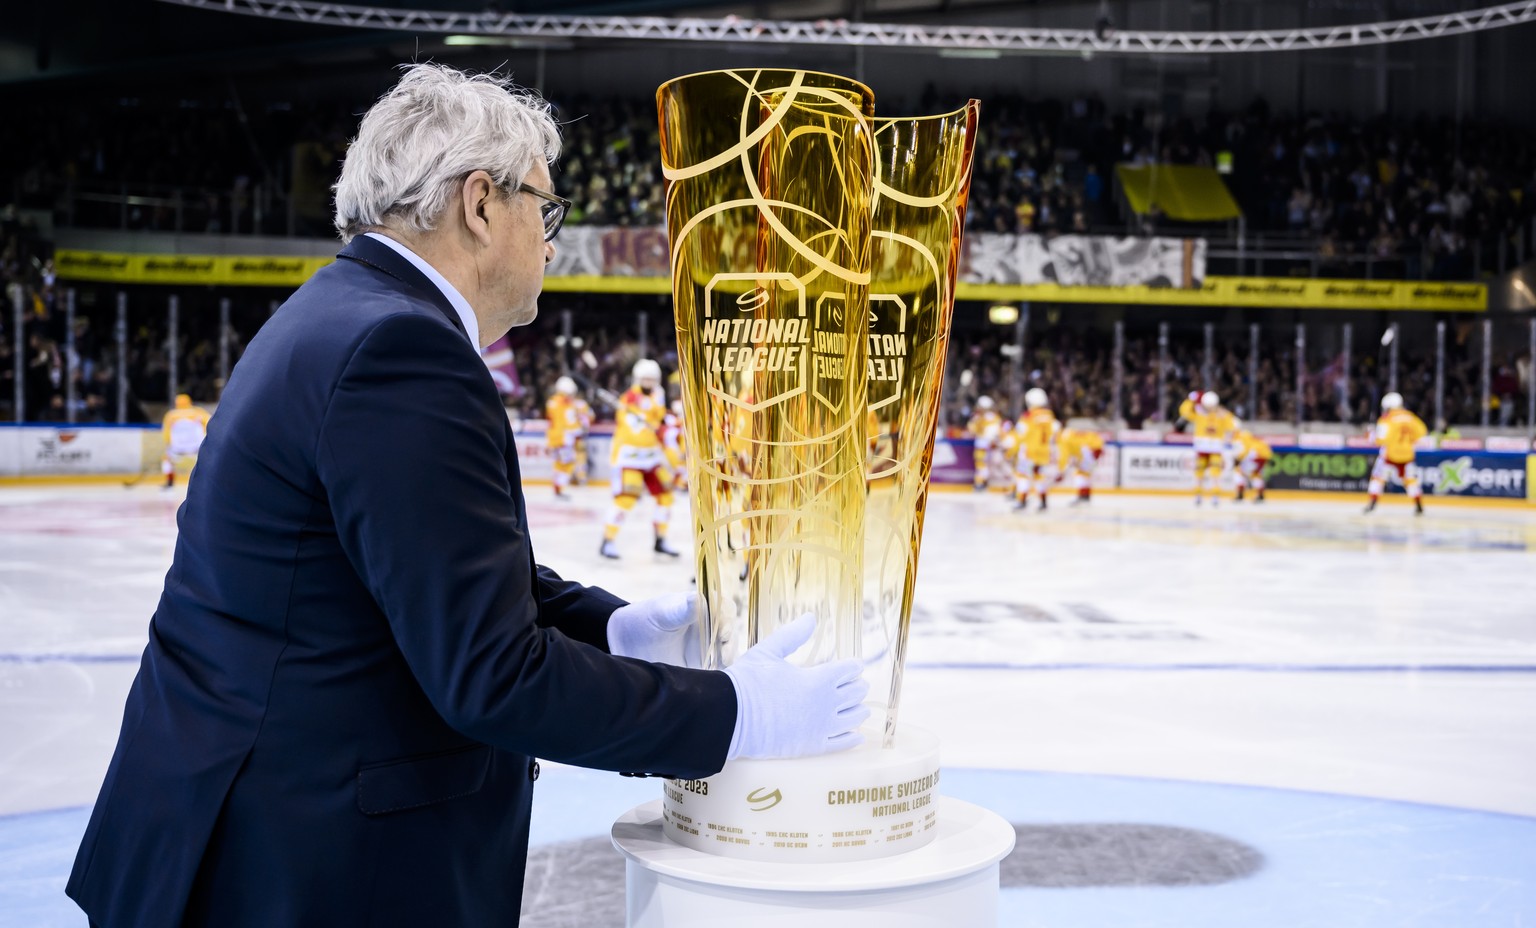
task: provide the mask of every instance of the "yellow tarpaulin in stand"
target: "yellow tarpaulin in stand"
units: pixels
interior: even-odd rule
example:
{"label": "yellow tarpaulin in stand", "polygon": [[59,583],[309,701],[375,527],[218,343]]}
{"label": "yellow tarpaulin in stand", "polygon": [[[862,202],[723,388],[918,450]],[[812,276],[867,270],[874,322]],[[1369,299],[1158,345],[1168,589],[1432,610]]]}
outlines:
{"label": "yellow tarpaulin in stand", "polygon": [[1235,219],[1240,216],[1240,209],[1217,172],[1213,168],[1190,165],[1141,165],[1117,164],[1117,172],[1131,207],[1137,214],[1147,214],[1154,207],[1169,218],[1182,221],[1215,221]]}

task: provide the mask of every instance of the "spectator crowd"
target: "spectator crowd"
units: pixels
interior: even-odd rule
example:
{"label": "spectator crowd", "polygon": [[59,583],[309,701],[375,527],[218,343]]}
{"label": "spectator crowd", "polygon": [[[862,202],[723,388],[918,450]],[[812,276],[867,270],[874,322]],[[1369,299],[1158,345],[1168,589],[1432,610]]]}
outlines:
{"label": "spectator crowd", "polygon": [[[1161,217],[1129,217],[1114,184],[1116,164],[1178,163],[1218,167],[1243,210],[1249,232],[1289,237],[1314,250],[1323,274],[1351,257],[1398,263],[1394,276],[1465,279],[1474,273],[1473,255],[1517,243],[1524,255],[1536,210],[1536,159],[1530,134],[1513,127],[1417,118],[1348,119],[1326,114],[1286,115],[1259,101],[1238,112],[1177,118],[1138,108],[1116,112],[1091,96],[1061,102],[993,92],[985,97],[968,218],[970,230],[1006,233],[1180,232]],[[11,305],[24,305],[21,370],[29,420],[63,420],[69,369],[62,297],[36,217],[90,227],[331,236],[329,186],[363,106],[337,102],[240,102],[231,95],[217,100],[115,96],[60,105],[44,100],[16,117],[31,128],[0,149],[0,254],[8,310],[0,324],[0,409],[10,406],[17,369]],[[576,98],[555,102],[567,137],[555,184],[573,202],[570,224],[654,226],[663,222],[663,183],[653,100]],[[511,333],[521,392],[508,401],[522,415],[537,416],[563,361],[600,403],[602,392],[622,393],[632,362],[646,352],[672,369],[671,320],[650,297],[560,295],[578,321],[571,340],[563,339],[548,309],[538,324]],[[1050,326],[1036,334],[1016,367],[996,329],[956,334],[952,374],[971,374],[947,396],[946,425],[960,424],[980,391],[1003,397],[1041,385],[1064,414],[1103,419],[1113,410],[1108,332]],[[1124,355],[1122,411],[1132,425],[1163,420],[1190,388],[1212,386],[1249,419],[1289,421],[1297,417],[1295,361],[1289,348],[1266,348],[1259,364],[1257,409],[1248,409],[1246,330],[1206,370],[1198,331],[1173,338],[1160,396],[1155,333],[1131,330]],[[75,421],[114,419],[118,378],[108,296],[92,291],[77,309],[73,395]],[[1378,357],[1361,352],[1346,377],[1338,358],[1308,357],[1300,417],[1312,421],[1368,422],[1385,384]],[[137,294],[128,330],[129,418],[143,418],[141,403],[163,403],[171,384],[167,334],[158,296]],[[208,307],[188,304],[177,337],[178,386],[205,403],[220,390],[217,337]],[[1453,423],[1474,424],[1480,416],[1480,356],[1464,339],[1454,346],[1446,372],[1446,415]],[[1494,422],[1523,421],[1530,361],[1506,350],[1494,356]],[[1434,361],[1425,351],[1405,352],[1398,376],[1409,405],[1428,411]],[[896,111],[937,113],[965,95],[931,88],[914,105],[889,100]],[[231,357],[264,320],[269,293],[237,317]],[[646,345],[638,339],[640,313],[648,314]]]}
{"label": "spectator crowd", "polygon": [[[1425,117],[1353,119],[1334,114],[1286,115],[1259,99],[1237,113],[1213,110],[1198,119],[1142,109],[1112,110],[1099,99],[1035,100],[1007,92],[985,93],[968,222],[971,230],[1012,233],[1193,231],[1157,216],[1130,216],[1116,189],[1117,164],[1203,164],[1220,169],[1244,214],[1248,235],[1269,234],[1314,250],[1322,272],[1354,276],[1344,262],[1365,258],[1387,264],[1380,277],[1465,279],[1500,250],[1521,257],[1536,249],[1530,230],[1536,211],[1536,152],[1530,132],[1511,126]],[[116,97],[73,100],[68,108],[41,101],[19,121],[34,128],[0,149],[0,185],[20,206],[52,210],[59,222],[93,227],[330,236],[329,188],[363,105],[283,101],[243,104],[233,96],[211,99]],[[663,186],[654,102],[650,97],[556,100],[566,137],[556,185],[574,204],[568,222],[604,225],[657,225],[663,221]],[[929,88],[915,106],[892,100],[895,111],[939,112],[966,94]]]}

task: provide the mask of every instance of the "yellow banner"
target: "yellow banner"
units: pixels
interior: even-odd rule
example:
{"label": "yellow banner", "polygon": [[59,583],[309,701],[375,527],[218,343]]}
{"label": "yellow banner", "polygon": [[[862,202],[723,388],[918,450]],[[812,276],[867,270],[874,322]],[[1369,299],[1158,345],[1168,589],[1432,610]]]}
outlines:
{"label": "yellow banner", "polygon": [[[1487,288],[1484,284],[1291,278],[1207,277],[1200,288],[1107,287],[1054,284],[978,284],[959,282],[957,300],[1120,304],[1133,305],[1451,311],[1481,312],[1487,309]],[[59,250],[54,259],[59,278],[66,280],[140,284],[298,287],[333,257],[194,255],[153,255],[67,250]],[[622,276],[574,275],[546,277],[544,289],[551,292],[669,293],[672,285],[666,276]]]}
{"label": "yellow banner", "polygon": [[1014,285],[958,284],[957,299],[966,300],[1244,307],[1448,311],[1483,312],[1487,307],[1487,287],[1481,284],[1240,277],[1207,277],[1199,289],[1157,288],[1142,286],[1111,287],[1067,286],[1056,284]]}
{"label": "yellow banner", "polygon": [[632,294],[661,294],[670,295],[672,291],[672,280],[666,276],[619,276],[574,275],[570,276],[545,276],[543,291],[550,292],[625,293]]}
{"label": "yellow banner", "polygon": [[55,268],[60,279],[133,284],[251,286],[298,287],[320,268],[332,262],[332,257],[215,255],[156,255],[68,250],[62,249],[55,253]]}
{"label": "yellow banner", "polygon": [[1155,207],[1171,218],[1183,221],[1212,221],[1236,219],[1241,215],[1241,211],[1218,173],[1212,168],[1193,165],[1144,165],[1118,164],[1117,172],[1128,201],[1135,212],[1144,216]]}

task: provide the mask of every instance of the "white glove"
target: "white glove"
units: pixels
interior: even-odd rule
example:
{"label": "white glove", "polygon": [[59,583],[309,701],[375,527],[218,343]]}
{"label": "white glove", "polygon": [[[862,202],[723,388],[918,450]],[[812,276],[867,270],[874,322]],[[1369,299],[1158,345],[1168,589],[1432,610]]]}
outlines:
{"label": "white glove", "polygon": [[815,755],[856,747],[865,740],[856,729],[871,713],[862,703],[870,688],[862,678],[862,665],[856,660],[835,661],[808,668],[797,667],[784,659],[810,640],[817,624],[814,616],[807,614],[781,628],[745,652],[725,671],[735,686],[738,706],[737,721],[727,758],[777,758]]}
{"label": "white glove", "polygon": [[674,593],[619,607],[610,617],[606,631],[610,652],[614,655],[696,669],[702,668],[698,629],[695,619],[695,593]]}

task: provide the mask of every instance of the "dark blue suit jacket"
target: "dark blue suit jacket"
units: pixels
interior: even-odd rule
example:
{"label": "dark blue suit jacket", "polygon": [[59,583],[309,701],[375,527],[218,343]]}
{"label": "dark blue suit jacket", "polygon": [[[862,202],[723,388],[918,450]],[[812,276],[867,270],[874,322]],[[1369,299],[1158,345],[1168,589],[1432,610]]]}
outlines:
{"label": "dark blue suit jacket", "polygon": [[523,878],[535,756],[597,768],[703,777],[722,767],[735,722],[735,692],[726,675],[643,663],[606,654],[605,622],[622,600],[562,579],[533,561],[512,431],[492,381],[446,298],[408,262],[378,242],[359,237],[292,297],[249,344],[211,421],[179,520],[179,537],[111,763],[66,890],[101,926],[507,926],[516,924]]}

